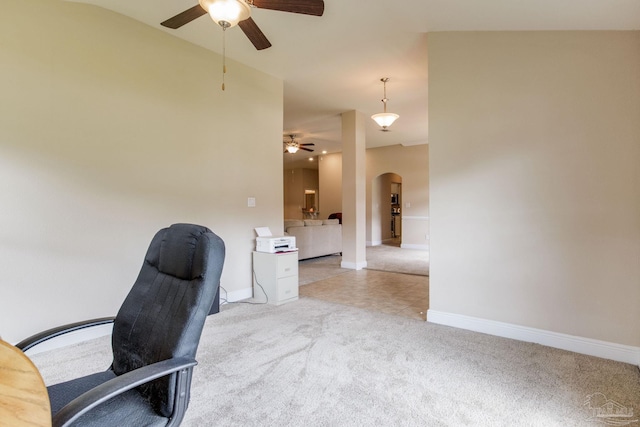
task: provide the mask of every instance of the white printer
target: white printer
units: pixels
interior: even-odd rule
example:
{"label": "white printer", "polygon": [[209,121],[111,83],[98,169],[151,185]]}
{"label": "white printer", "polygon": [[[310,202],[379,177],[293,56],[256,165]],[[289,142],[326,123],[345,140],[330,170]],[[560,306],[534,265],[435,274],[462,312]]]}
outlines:
{"label": "white printer", "polygon": [[256,241],[256,251],[259,252],[276,253],[297,251],[295,236],[272,236],[271,232],[268,227],[259,227],[255,229],[257,236]]}
{"label": "white printer", "polygon": [[275,253],[282,252],[291,252],[297,250],[295,242],[295,236],[266,236],[260,237],[260,236],[256,238],[256,251],[261,252]]}

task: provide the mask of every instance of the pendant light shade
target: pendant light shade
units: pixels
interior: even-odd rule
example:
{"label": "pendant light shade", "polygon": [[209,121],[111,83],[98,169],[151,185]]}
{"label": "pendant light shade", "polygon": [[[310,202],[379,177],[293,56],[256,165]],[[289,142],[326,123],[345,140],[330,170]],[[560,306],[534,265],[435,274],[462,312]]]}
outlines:
{"label": "pendant light shade", "polygon": [[224,28],[228,28],[236,26],[239,22],[249,18],[251,14],[250,6],[243,0],[199,0],[200,6],[207,11],[212,19],[219,25]]}
{"label": "pendant light shade", "polygon": [[387,105],[386,88],[386,82],[390,79],[385,77],[380,79],[382,80],[384,89],[382,102],[383,104],[383,112],[375,114],[371,116],[374,121],[382,128],[381,130],[387,132],[389,126],[394,123],[395,120],[399,118],[399,114],[388,113],[386,109]]}
{"label": "pendant light shade", "polygon": [[380,126],[385,130],[389,126],[400,116],[398,114],[390,113],[382,112],[384,113],[379,113],[372,115],[372,119]]}

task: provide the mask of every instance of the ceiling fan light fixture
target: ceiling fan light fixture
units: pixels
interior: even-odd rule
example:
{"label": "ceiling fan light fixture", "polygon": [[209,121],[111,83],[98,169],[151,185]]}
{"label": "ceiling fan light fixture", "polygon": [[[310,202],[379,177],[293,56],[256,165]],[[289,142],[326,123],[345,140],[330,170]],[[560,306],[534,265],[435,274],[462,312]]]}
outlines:
{"label": "ceiling fan light fixture", "polygon": [[241,21],[248,19],[251,14],[250,6],[243,0],[199,0],[200,6],[208,12],[213,21],[225,29],[236,26]]}
{"label": "ceiling fan light fixture", "polygon": [[285,153],[294,154],[301,150],[312,152],[314,151],[311,147],[316,145],[313,143],[301,143],[295,140],[295,135],[291,134],[288,135],[290,139],[286,141],[283,141],[285,149],[284,151]]}
{"label": "ceiling fan light fixture", "polygon": [[383,95],[383,99],[381,100],[383,104],[383,112],[372,115],[371,118],[380,126],[382,131],[388,131],[388,127],[392,125],[395,120],[399,118],[399,115],[394,113],[388,113],[387,110],[387,104],[386,104],[388,100],[386,96],[386,83],[390,78],[385,77],[380,79],[383,83],[384,90]]}

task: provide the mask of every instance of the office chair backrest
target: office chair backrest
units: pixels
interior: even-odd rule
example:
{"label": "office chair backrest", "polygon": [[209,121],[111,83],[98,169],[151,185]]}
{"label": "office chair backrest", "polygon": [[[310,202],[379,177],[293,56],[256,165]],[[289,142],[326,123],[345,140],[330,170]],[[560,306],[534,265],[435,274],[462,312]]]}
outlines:
{"label": "office chair backrest", "polygon": [[[225,249],[223,241],[206,227],[188,224],[175,224],[170,227],[160,230],[154,237],[146,254],[144,263],[137,279],[121,307],[114,322],[112,344],[114,358],[112,368],[117,376],[134,369],[173,357],[195,357],[205,320],[217,291],[224,261]],[[168,417],[173,412],[174,376],[162,378],[137,389],[148,400],[159,414]]]}

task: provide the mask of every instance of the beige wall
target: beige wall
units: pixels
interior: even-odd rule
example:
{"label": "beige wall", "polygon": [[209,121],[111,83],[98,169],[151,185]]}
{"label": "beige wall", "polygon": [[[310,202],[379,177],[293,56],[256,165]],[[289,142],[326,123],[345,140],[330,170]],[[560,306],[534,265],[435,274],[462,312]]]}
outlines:
{"label": "beige wall", "polygon": [[321,194],[320,207],[322,218],[326,218],[332,213],[342,212],[342,157],[341,153],[333,153],[319,156],[319,161],[318,166],[320,194]]}
{"label": "beige wall", "polygon": [[640,190],[640,32],[498,32],[494,33],[434,33],[429,35],[430,190],[431,231],[430,310],[497,321],[636,347],[640,345]]}
{"label": "beige wall", "polygon": [[[93,6],[51,0],[3,0],[0,18],[0,218],[1,295],[0,336],[14,342],[31,333],[67,322],[114,314],[138,273],[149,242],[156,230],[176,222],[194,222],[206,225],[225,239],[227,254],[222,280],[230,298],[251,296],[251,256],[255,226],[269,226],[277,232],[282,232],[282,82],[229,60],[225,93],[220,90],[221,57],[137,22]],[[256,197],[257,207],[247,208],[247,197]]]}
{"label": "beige wall", "polygon": [[[383,219],[380,208],[382,204],[389,206],[388,196],[381,200],[381,189],[377,177],[389,173],[394,173],[402,178],[402,243],[404,247],[428,249],[429,239],[429,146],[425,144],[410,146],[395,145],[366,150],[367,178],[367,244],[379,244],[382,239],[382,224],[388,222],[388,218]],[[342,166],[342,157],[340,153],[322,156],[319,165],[319,174],[323,212],[340,212]]]}
{"label": "beige wall", "polygon": [[372,214],[378,204],[388,206],[388,197],[380,201],[375,198],[376,192],[373,187],[376,177],[388,173],[394,173],[402,177],[402,204],[401,208],[402,224],[402,246],[408,248],[425,249],[429,248],[429,144],[407,146],[395,145],[367,150],[367,241],[375,243],[382,224],[375,220],[377,216]]}
{"label": "beige wall", "polygon": [[319,191],[318,170],[314,169],[299,168],[297,169],[284,169],[284,219],[303,219],[304,215],[302,209],[305,208],[305,190],[316,190],[316,210],[320,209],[319,204],[321,201],[321,195]]}

